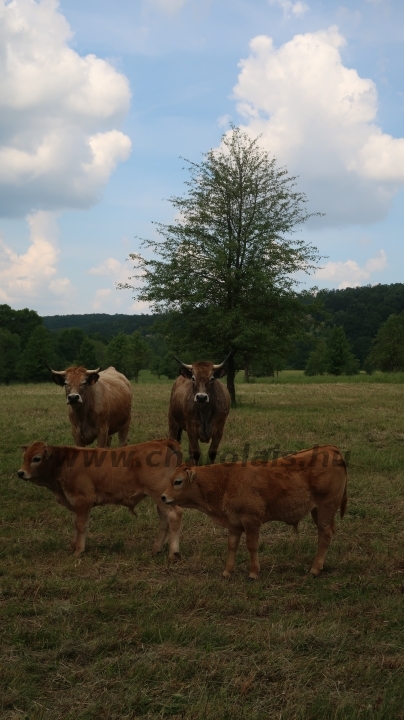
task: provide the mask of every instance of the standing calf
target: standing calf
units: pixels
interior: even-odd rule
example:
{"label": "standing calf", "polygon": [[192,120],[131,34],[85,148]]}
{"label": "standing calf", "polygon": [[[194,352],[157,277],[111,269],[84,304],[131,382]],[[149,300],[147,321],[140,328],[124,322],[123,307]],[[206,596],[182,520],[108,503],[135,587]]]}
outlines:
{"label": "standing calf", "polygon": [[162,550],[169,530],[170,533],[170,560],[179,555],[179,539],[181,524],[182,510],[174,505],[168,507],[161,500],[161,495],[174,469],[181,460],[180,446],[174,440],[159,440],[129,446],[121,450],[104,449],[100,451],[95,448],[88,449],[66,446],[51,446],[39,441],[24,447],[24,458],[22,467],[17,473],[19,478],[50,489],[58,502],[74,514],[75,530],[71,545],[77,557],[85,550],[86,529],[91,507],[107,504],[118,504],[126,506],[133,512],[137,504],[148,495],[156,502],[159,518],[159,531],[153,547],[154,554]]}
{"label": "standing calf", "polygon": [[176,469],[161,499],[168,505],[176,503],[182,507],[193,508],[205,513],[218,524],[228,528],[228,557],[223,576],[228,579],[234,571],[236,554],[242,533],[246,532],[246,545],[251,557],[249,575],[250,579],[257,579],[260,568],[258,557],[260,529],[262,524],[271,521],[282,521],[297,528],[301,519],[310,512],[318,531],[318,550],[311,569],[312,575],[317,576],[323,568],[327,551],[335,530],[335,515],[338,509],[343,518],[347,502],[347,477],[345,461],[337,447],[327,445],[311,448],[273,461],[226,464],[200,467],[183,465]]}

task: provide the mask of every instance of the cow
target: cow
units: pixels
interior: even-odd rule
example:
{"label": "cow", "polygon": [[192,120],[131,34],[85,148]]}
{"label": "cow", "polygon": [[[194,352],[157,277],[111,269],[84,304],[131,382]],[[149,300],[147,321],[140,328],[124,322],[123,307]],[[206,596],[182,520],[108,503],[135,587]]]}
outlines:
{"label": "cow", "polygon": [[174,383],[170,398],[168,418],[170,437],[179,441],[183,430],[187,431],[189,443],[189,454],[191,461],[198,465],[201,454],[198,441],[205,443],[211,442],[208,453],[210,463],[214,463],[223,433],[225,422],[230,410],[230,395],[226,387],[218,380],[226,374],[225,365],[231,354],[220,364],[216,365],[208,361],[200,361],[190,364],[186,364],[173,355],[175,360],[179,363],[179,376]]}
{"label": "cow", "polygon": [[72,366],[63,371],[56,371],[48,366],[52,374],[52,378],[55,383],[65,388],[66,399],[74,442],[76,446],[81,447],[89,445],[97,439],[97,447],[110,447],[112,435],[118,433],[120,447],[126,446],[131,419],[132,388],[128,379],[113,367],[109,367],[103,371],[98,368],[94,370],[88,370],[82,366]]}
{"label": "cow", "polygon": [[74,514],[75,529],[71,544],[75,556],[81,555],[85,550],[86,528],[92,507],[107,504],[117,504],[127,506],[132,513],[137,504],[149,495],[156,503],[159,519],[159,531],[153,547],[154,554],[162,551],[168,532],[170,537],[169,560],[179,558],[179,544],[182,510],[175,505],[167,506],[161,500],[161,495],[175,467],[181,460],[181,452],[179,444],[170,439],[153,441],[132,445],[120,450],[90,448],[86,449],[68,446],[51,446],[41,441],[37,441],[28,446],[23,446],[24,453],[23,464],[17,474],[20,479],[48,488],[55,496],[57,501]]}
{"label": "cow", "polygon": [[228,529],[228,558],[223,574],[223,578],[230,578],[235,568],[235,558],[241,535],[245,531],[247,548],[250,554],[249,578],[253,580],[257,579],[260,569],[258,550],[261,524],[271,521],[282,521],[297,528],[301,519],[310,512],[318,531],[318,550],[310,572],[314,576],[318,576],[323,567],[327,551],[335,530],[335,514],[339,508],[342,519],[347,505],[347,475],[345,462],[337,447],[325,445],[298,452],[269,462],[259,461],[228,463],[201,467],[182,465],[175,470],[168,486],[161,499],[168,505],[175,503],[181,507],[194,508],[208,515],[218,524]]}

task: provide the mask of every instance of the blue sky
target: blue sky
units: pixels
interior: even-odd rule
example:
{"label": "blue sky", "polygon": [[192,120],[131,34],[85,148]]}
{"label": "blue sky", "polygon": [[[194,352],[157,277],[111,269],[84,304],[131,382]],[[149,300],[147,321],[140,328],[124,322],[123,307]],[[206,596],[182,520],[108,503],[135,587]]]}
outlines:
{"label": "blue sky", "polygon": [[171,221],[175,213],[166,198],[185,192],[186,173],[181,156],[197,161],[203,152],[218,146],[230,120],[254,136],[261,134],[263,146],[298,177],[298,188],[306,192],[310,209],[327,213],[303,227],[300,236],[317,246],[324,258],[321,271],[303,279],[306,285],[333,288],[367,284],[402,282],[404,151],[404,3],[400,0],[352,0],[344,5],[333,0],[107,0],[63,0],[58,4],[53,0],[0,0],[0,249],[0,300],[16,308],[31,307],[41,314],[145,312],[148,308],[134,301],[129,291],[117,291],[114,286],[132,273],[128,253],[140,250],[139,237],[153,237],[152,221]]}

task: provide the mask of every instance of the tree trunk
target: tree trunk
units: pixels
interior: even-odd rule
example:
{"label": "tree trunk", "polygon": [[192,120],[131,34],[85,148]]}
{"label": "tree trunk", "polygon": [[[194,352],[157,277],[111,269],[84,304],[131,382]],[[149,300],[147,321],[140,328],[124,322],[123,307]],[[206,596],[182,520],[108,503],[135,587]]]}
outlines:
{"label": "tree trunk", "polygon": [[230,394],[231,398],[231,402],[232,408],[236,406],[235,381],[235,375],[236,373],[234,357],[233,355],[227,360],[227,388]]}

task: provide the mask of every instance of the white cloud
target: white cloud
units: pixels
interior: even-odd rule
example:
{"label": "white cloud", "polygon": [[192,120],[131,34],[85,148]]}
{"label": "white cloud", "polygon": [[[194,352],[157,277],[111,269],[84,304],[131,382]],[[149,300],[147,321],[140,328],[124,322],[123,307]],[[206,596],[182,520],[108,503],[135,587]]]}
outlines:
{"label": "white cloud", "polygon": [[29,215],[27,219],[30,231],[30,244],[26,252],[19,255],[12,250],[4,241],[0,239],[0,298],[2,302],[14,305],[34,301],[53,294],[60,298],[67,297],[75,290],[69,279],[58,277],[57,272],[57,266],[59,254],[58,245],[58,227],[54,214],[47,212],[42,211]]}
{"label": "white cloud", "polygon": [[116,128],[129,109],[130,93],[127,77],[116,71],[111,64],[93,55],[82,57],[69,46],[72,34],[65,18],[58,10],[57,0],[13,0],[9,2],[0,0],[0,45],[3,49],[0,57],[0,215],[24,215],[34,208],[53,210],[71,207],[88,207],[99,199],[101,191],[118,162],[128,158],[131,147],[131,140]]}
{"label": "white cloud", "polygon": [[217,121],[219,127],[223,128],[228,126],[232,118],[231,119],[231,115],[227,114],[224,115],[219,117]]}
{"label": "white cloud", "polygon": [[368,259],[364,266],[360,267],[357,262],[352,260],[332,262],[328,262],[323,268],[316,270],[313,277],[316,279],[324,280],[332,284],[338,284],[339,289],[350,287],[354,287],[368,282],[373,274],[380,272],[387,267],[387,257],[382,249],[376,257]]}
{"label": "white cloud", "polygon": [[326,31],[297,35],[276,50],[270,37],[260,36],[252,39],[250,56],[241,62],[241,71],[234,91],[239,111],[246,119],[246,128],[254,136],[262,134],[261,142],[272,155],[294,175],[299,175],[299,188],[306,192],[312,208],[327,213],[324,219],[315,221],[317,226],[350,223],[370,223],[383,219],[388,212],[393,195],[404,182],[404,138],[395,138],[382,132],[376,123],[377,107],[377,90],[372,80],[361,78],[355,69],[344,67],[339,50],[346,42],[336,28],[332,27]]}
{"label": "white cloud", "polygon": [[[122,304],[127,302],[129,290],[117,290],[116,285],[118,283],[124,284],[131,281],[136,287],[142,284],[138,281],[129,279],[133,267],[126,262],[121,262],[113,257],[109,257],[99,265],[90,269],[88,273],[95,276],[106,277],[110,278],[110,288],[103,288],[96,291],[95,297],[93,303],[93,308],[99,311],[102,307],[106,312],[111,312],[112,307],[116,311]],[[150,313],[150,307],[148,303],[141,301],[135,301],[127,310],[132,313]]]}
{"label": "white cloud", "polygon": [[268,0],[270,5],[275,6],[279,6],[283,11],[284,17],[288,19],[293,16],[295,17],[299,17],[305,14],[309,10],[309,6],[305,3],[300,0],[295,1],[297,2],[292,2],[292,0]]}

